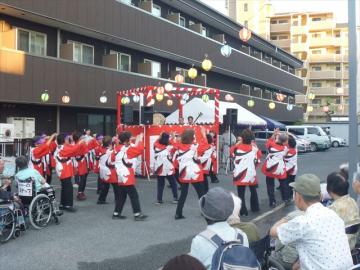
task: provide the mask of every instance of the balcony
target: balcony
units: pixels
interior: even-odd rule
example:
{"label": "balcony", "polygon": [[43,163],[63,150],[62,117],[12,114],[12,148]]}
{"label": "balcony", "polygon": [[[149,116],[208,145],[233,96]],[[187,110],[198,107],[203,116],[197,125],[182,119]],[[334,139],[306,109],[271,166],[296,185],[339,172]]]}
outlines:
{"label": "balcony", "polygon": [[341,55],[337,54],[325,54],[327,55],[321,54],[311,54],[313,55],[309,55],[309,62],[316,63],[338,63],[342,61],[342,59]]}
{"label": "balcony", "polygon": [[290,32],[290,23],[285,23],[281,24],[271,24],[270,27],[270,31],[271,33],[280,32]]}
{"label": "balcony", "polygon": [[317,96],[348,96],[348,88],[342,88],[342,92],[339,92],[339,88],[335,87],[310,87],[310,91],[314,93]]}
{"label": "balcony", "polygon": [[291,31],[293,36],[294,35],[300,35],[305,34],[307,33],[307,29],[306,26],[292,26]]}
{"label": "balcony", "polygon": [[298,104],[307,104],[308,101],[307,100],[306,95],[296,95],[295,98],[295,103]]}
{"label": "balcony", "polygon": [[273,43],[277,46],[281,48],[290,48],[291,44],[290,39],[285,39],[281,40],[272,40]]}
{"label": "balcony", "polygon": [[341,71],[329,70],[325,71],[310,71],[309,78],[310,80],[321,79],[340,79],[342,78],[342,74]]}
{"label": "balcony", "polygon": [[309,39],[309,43],[310,47],[324,47],[335,46],[336,40],[336,38],[332,37],[322,37],[318,38],[311,38]]}
{"label": "balcony", "polygon": [[323,20],[325,21],[310,21],[309,24],[309,29],[312,30],[325,30],[334,28],[336,25],[335,21],[329,21]]}
{"label": "balcony", "polygon": [[293,53],[296,52],[306,52],[308,51],[308,47],[307,43],[292,43],[291,46],[291,50]]}

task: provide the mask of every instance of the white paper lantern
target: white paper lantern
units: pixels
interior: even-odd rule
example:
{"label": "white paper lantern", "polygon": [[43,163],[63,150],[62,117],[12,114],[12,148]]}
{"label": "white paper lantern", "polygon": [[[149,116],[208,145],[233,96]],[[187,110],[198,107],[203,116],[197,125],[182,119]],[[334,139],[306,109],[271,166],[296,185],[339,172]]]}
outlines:
{"label": "white paper lantern", "polygon": [[292,111],[294,106],[293,104],[287,104],[287,109],[288,111]]}
{"label": "white paper lantern", "polygon": [[134,103],[138,103],[140,100],[140,96],[136,95],[133,96],[133,101]]}
{"label": "white paper lantern", "polygon": [[173,84],[168,82],[169,83],[166,83],[164,87],[166,91],[172,91],[173,87]]}
{"label": "white paper lantern", "polygon": [[189,95],[186,93],[184,93],[182,97],[183,100],[187,101],[189,99]]}
{"label": "white paper lantern", "polygon": [[231,55],[232,51],[232,49],[229,45],[225,44],[221,47],[221,54],[225,57],[229,57]]}

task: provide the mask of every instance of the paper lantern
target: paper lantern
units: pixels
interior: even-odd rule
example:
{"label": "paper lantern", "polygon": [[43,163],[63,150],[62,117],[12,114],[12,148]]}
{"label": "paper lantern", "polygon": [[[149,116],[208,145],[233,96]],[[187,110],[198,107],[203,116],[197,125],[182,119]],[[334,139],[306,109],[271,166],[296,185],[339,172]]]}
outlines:
{"label": "paper lantern", "polygon": [[125,104],[129,104],[130,102],[130,98],[129,97],[125,97]]}
{"label": "paper lantern", "polygon": [[189,95],[186,93],[184,93],[182,97],[183,100],[187,101],[189,99]]}
{"label": "paper lantern", "polygon": [[277,95],[276,93],[276,99],[281,102],[284,101],[285,97],[285,95],[283,94],[278,93]]}
{"label": "paper lantern", "polygon": [[169,106],[169,107],[173,105],[173,101],[169,99],[168,101],[167,99],[167,106]]}
{"label": "paper lantern", "polygon": [[293,104],[287,104],[287,109],[288,111],[292,111],[294,106]]}
{"label": "paper lantern", "polygon": [[275,109],[276,105],[274,102],[270,102],[269,105],[268,105],[270,110],[271,110]]}
{"label": "paper lantern", "polygon": [[164,94],[164,90],[165,92],[164,87],[160,86],[157,88],[157,94],[161,94],[160,95]]}
{"label": "paper lantern", "polygon": [[155,103],[155,99],[152,98],[148,104],[147,102],[147,106],[153,106]]}
{"label": "paper lantern", "polygon": [[329,112],[330,109],[329,106],[325,105],[327,106],[323,106],[322,111],[325,113]]}
{"label": "paper lantern", "polygon": [[229,45],[225,44],[221,47],[221,54],[225,57],[229,57],[231,55],[232,51],[232,49]]}
{"label": "paper lantern", "polygon": [[49,98],[48,90],[44,90],[44,91],[41,95],[41,100],[42,102],[46,102],[50,99]]}
{"label": "paper lantern", "polygon": [[194,79],[196,78],[198,73],[196,69],[193,67],[188,70],[188,74],[189,78]]}
{"label": "paper lantern", "polygon": [[136,95],[133,96],[133,101],[134,103],[138,103],[140,100],[140,96]]}
{"label": "paper lantern", "polygon": [[207,103],[209,100],[209,96],[207,94],[203,94],[205,95],[202,95],[202,98],[203,102]]}
{"label": "paper lantern", "polygon": [[212,63],[211,60],[210,60],[207,58],[205,58],[202,63],[202,67],[205,71],[209,71],[212,67]]}
{"label": "paper lantern", "polygon": [[180,102],[181,105],[185,105],[186,104],[186,100],[183,100],[183,98]]}
{"label": "paper lantern", "polygon": [[313,108],[314,110],[313,106],[309,105],[307,107],[307,112],[313,112]]}
{"label": "paper lantern", "polygon": [[180,74],[177,74],[175,77],[175,81],[177,84],[181,84],[184,83],[184,76]]}
{"label": "paper lantern", "polygon": [[254,107],[255,103],[255,101],[251,99],[247,101],[247,106],[250,107]]}
{"label": "paper lantern", "polygon": [[247,42],[251,37],[252,34],[250,30],[244,27],[239,31],[239,36],[240,38],[243,42]]}
{"label": "paper lantern", "polygon": [[173,89],[173,84],[168,82],[168,83],[165,84],[164,87],[166,91],[172,91]]}
{"label": "paper lantern", "polygon": [[225,96],[225,100],[230,102],[233,101],[234,101],[234,99],[232,95],[230,94],[226,94]]}
{"label": "paper lantern", "polygon": [[315,97],[316,97],[314,93],[310,92],[309,92],[307,96],[308,99],[311,100],[315,99]]}
{"label": "paper lantern", "polygon": [[102,104],[107,103],[107,97],[103,94],[104,95],[100,96],[99,101],[100,99],[100,103],[104,103]]}
{"label": "paper lantern", "polygon": [[125,105],[126,103],[125,97],[122,97],[121,100],[121,104]]}
{"label": "paper lantern", "polygon": [[164,96],[163,94],[158,94],[160,93],[156,94],[156,100],[160,102],[163,100]]}
{"label": "paper lantern", "polygon": [[63,96],[62,97],[62,101],[63,103],[68,104],[70,101],[70,96],[69,96],[67,91],[65,91],[65,95]]}

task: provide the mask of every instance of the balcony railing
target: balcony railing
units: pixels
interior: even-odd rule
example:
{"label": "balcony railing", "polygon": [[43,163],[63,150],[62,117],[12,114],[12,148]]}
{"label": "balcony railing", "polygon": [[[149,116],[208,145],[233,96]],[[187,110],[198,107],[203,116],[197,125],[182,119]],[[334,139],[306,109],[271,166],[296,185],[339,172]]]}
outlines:
{"label": "balcony railing", "polygon": [[333,37],[322,37],[320,38],[310,38],[309,41],[309,45],[312,47],[318,47],[335,46],[337,39]]}
{"label": "balcony railing", "polygon": [[313,80],[314,79],[341,79],[342,77],[341,71],[329,70],[325,71],[310,71],[309,78]]}
{"label": "balcony railing", "polygon": [[[337,116],[347,116],[349,113],[349,105],[347,104],[342,104],[342,109],[339,110],[338,106],[340,106],[340,104],[338,104],[334,106],[334,113],[330,115]],[[318,105],[312,105],[313,107],[313,111],[308,114],[311,116],[321,116],[325,117],[327,115],[323,110],[322,106]]]}
{"label": "balcony railing", "polygon": [[336,24],[335,21],[310,21],[309,26],[310,29],[315,30],[321,30],[330,29],[334,28]]}
{"label": "balcony railing", "polygon": [[329,63],[340,62],[342,61],[342,56],[338,54],[325,54],[327,55],[319,54],[311,54],[313,55],[309,55],[309,62],[325,63]]}
{"label": "balcony railing", "polygon": [[285,23],[281,24],[271,24],[270,29],[271,32],[290,32],[290,23]]}
{"label": "balcony railing", "polygon": [[308,50],[308,45],[305,43],[292,43],[291,46],[291,51],[294,52],[307,52]]}
{"label": "balcony railing", "polygon": [[290,39],[285,39],[281,40],[272,40],[273,43],[277,46],[283,48],[289,48],[291,45]]}
{"label": "balcony railing", "polygon": [[310,87],[310,91],[314,93],[317,96],[348,96],[349,90],[348,92],[348,88],[329,87]]}
{"label": "balcony railing", "polygon": [[308,31],[307,30],[306,26],[292,26],[291,30],[293,35],[299,35],[304,34]]}

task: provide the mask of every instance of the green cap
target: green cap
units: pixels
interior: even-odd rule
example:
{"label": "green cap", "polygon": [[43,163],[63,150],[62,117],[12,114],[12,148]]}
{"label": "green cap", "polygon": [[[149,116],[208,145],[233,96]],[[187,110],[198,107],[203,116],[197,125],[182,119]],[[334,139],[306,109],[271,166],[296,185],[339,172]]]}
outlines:
{"label": "green cap", "polygon": [[308,196],[319,196],[321,192],[320,185],[320,180],[316,175],[312,174],[304,174],[297,178],[295,182],[289,184],[297,192],[303,195]]}

